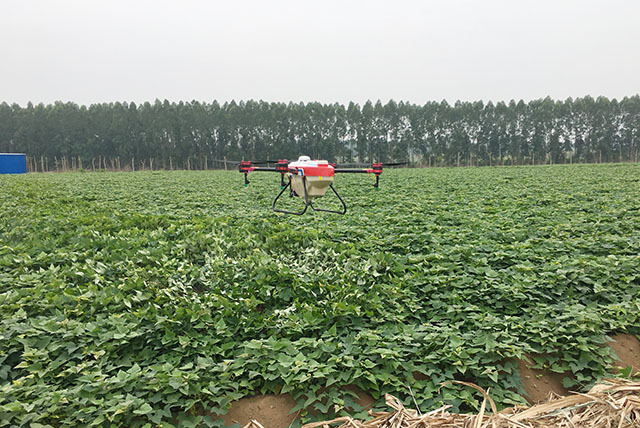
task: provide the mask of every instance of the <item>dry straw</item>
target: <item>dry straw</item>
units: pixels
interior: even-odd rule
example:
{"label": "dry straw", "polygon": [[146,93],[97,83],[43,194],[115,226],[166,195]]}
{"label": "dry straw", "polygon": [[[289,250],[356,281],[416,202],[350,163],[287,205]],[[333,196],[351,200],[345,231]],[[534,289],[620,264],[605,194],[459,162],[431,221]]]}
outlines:
{"label": "dry straw", "polygon": [[[327,421],[306,424],[301,428],[552,428],[640,428],[640,383],[621,379],[608,379],[594,387],[586,394],[576,394],[564,397],[552,397],[545,403],[529,407],[515,407],[498,412],[494,402],[486,391],[472,383],[458,382],[481,392],[484,397],[478,415],[451,413],[447,411],[451,406],[446,405],[427,413],[422,414],[417,410],[405,408],[398,398],[388,394],[385,396],[386,404],[394,410],[387,412],[369,412],[371,419],[364,421],[354,419],[350,417],[342,417]],[[254,425],[249,424],[244,428],[261,428],[260,424]],[[491,410],[491,414],[487,414],[487,402]]]}

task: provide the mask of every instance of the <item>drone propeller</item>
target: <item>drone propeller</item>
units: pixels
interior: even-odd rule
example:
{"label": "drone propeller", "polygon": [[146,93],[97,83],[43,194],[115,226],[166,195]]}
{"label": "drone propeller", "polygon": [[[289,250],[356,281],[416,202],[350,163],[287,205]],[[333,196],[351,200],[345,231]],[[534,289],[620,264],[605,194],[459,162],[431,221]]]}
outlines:
{"label": "drone propeller", "polygon": [[236,165],[242,163],[239,161],[230,160],[212,159],[208,159],[208,162],[232,164],[232,165]]}
{"label": "drone propeller", "polygon": [[387,163],[383,163],[383,166],[386,167],[398,166],[402,165],[406,165],[409,163],[405,161],[406,162],[401,162]]}
{"label": "drone propeller", "polygon": [[[228,164],[237,165],[238,165],[245,161],[230,160],[210,159],[209,158],[209,162],[224,163]],[[275,164],[279,161],[269,160],[260,160],[258,161],[248,161],[253,165],[260,165]]]}

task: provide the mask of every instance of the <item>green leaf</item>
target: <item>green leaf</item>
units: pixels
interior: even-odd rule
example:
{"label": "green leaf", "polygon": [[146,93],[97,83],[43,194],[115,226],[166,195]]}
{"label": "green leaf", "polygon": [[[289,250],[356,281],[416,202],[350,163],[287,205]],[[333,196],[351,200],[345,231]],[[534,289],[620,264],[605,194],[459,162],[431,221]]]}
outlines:
{"label": "green leaf", "polygon": [[144,403],[141,407],[133,411],[134,415],[135,414],[145,415],[153,411],[153,409],[148,403]]}

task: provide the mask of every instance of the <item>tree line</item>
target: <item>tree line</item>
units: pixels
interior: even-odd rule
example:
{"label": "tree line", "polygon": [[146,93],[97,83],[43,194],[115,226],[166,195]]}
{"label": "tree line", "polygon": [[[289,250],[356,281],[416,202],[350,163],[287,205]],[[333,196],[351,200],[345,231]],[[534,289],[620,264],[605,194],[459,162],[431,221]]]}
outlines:
{"label": "tree line", "polygon": [[203,169],[231,167],[233,160],[293,159],[302,154],[339,162],[406,161],[419,166],[520,165],[638,161],[640,141],[640,97],[636,95],[621,100],[589,97],[562,100],[542,99],[525,102],[429,102],[423,105],[391,101],[360,104],[282,103],[251,101],[217,103],[156,101],[152,103],[114,102],[87,106],[61,102],[34,105],[0,104],[0,152],[25,152],[29,158],[29,170],[36,171],[79,169]]}

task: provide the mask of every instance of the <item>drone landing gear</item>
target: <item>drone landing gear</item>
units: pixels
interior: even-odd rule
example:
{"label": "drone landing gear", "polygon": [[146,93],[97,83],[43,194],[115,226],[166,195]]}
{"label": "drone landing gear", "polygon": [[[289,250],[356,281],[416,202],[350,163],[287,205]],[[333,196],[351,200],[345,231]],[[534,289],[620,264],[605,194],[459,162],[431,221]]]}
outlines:
{"label": "drone landing gear", "polygon": [[325,212],[334,213],[338,214],[343,215],[346,213],[347,209],[346,205],[342,198],[340,196],[335,189],[332,184],[330,184],[330,188],[336,196],[341,203],[343,208],[341,211],[318,208],[314,207],[311,201],[309,201],[309,204],[314,211],[318,211]]}
{"label": "drone landing gear", "polygon": [[281,191],[274,200],[272,206],[273,211],[287,214],[298,215],[303,215],[306,211],[308,207],[315,211],[334,213],[343,215],[347,212],[347,207],[344,201],[335,189],[331,183],[329,186],[338,199],[341,203],[343,208],[341,211],[318,208],[314,207],[312,200],[308,196],[307,192],[306,177],[303,177],[304,200],[305,202],[304,208],[300,211],[293,211],[283,210],[276,208],[277,202],[284,192],[289,188],[290,193],[290,197],[297,196],[291,187],[291,178],[289,178],[289,182],[283,187]]}

